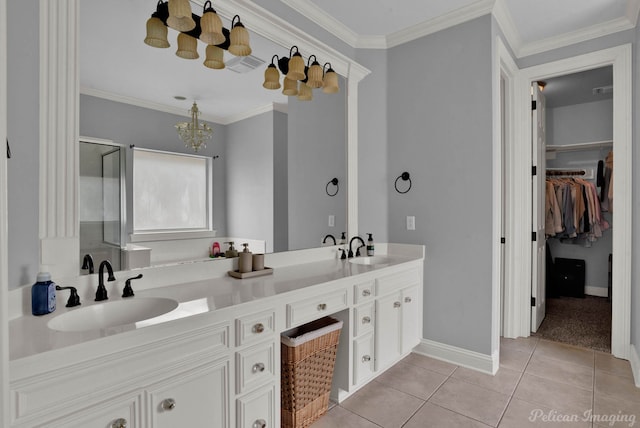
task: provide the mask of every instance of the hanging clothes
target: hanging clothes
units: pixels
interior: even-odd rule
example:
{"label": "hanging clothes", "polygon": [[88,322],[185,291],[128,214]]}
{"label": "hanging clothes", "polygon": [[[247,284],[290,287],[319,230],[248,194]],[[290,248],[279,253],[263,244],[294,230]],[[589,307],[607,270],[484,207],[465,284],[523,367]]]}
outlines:
{"label": "hanging clothes", "polygon": [[611,150],[606,157],[604,163],[604,177],[600,193],[600,199],[602,206],[602,210],[606,212],[612,212],[613,206],[613,183],[612,185],[613,177],[613,153]]}

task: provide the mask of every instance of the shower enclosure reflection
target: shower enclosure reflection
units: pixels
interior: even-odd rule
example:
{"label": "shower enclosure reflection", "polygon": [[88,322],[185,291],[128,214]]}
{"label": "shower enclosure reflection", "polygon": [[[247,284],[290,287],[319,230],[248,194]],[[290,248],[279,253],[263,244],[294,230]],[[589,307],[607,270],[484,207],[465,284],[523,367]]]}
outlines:
{"label": "shower enclosure reflection", "polygon": [[[126,241],[123,236],[124,204],[124,176],[125,172],[123,147],[112,143],[92,141],[81,141],[79,148],[79,184],[80,254],[80,267],[85,255],[90,254],[95,263],[108,259],[116,270],[121,270],[121,247]],[[81,273],[89,274],[88,270],[81,269]]]}

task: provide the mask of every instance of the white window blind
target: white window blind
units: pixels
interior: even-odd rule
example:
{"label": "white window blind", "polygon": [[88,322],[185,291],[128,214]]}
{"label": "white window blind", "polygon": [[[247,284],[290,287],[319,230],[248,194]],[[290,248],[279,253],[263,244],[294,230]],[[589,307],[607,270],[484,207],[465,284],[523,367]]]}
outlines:
{"label": "white window blind", "polygon": [[140,149],[134,149],[133,154],[133,209],[134,233],[211,230],[211,158],[199,156]]}

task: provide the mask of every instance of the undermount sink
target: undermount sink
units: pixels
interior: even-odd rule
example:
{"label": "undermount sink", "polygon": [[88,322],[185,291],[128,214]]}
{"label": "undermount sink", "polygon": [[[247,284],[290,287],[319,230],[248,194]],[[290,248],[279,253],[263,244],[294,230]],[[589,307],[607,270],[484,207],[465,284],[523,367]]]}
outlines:
{"label": "undermount sink", "polygon": [[365,265],[383,265],[388,264],[391,262],[390,258],[383,256],[367,256],[365,257],[356,257],[349,259],[350,264],[351,263]]}
{"label": "undermount sink", "polygon": [[61,314],[51,319],[47,324],[50,329],[65,332],[78,332],[108,328],[134,323],[154,318],[172,311],[178,307],[178,302],[172,299],[155,297],[141,298],[135,297],[129,299],[95,304]]}

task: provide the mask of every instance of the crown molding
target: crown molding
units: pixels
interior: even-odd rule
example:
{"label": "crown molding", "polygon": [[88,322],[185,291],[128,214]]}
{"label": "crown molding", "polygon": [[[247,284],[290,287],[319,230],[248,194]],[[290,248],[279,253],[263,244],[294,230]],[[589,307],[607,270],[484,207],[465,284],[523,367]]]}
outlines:
{"label": "crown molding", "polygon": [[636,25],[624,16],[616,19],[579,30],[551,37],[534,42],[523,44],[515,53],[518,58],[524,57],[560,48],[601,37],[630,29],[634,29]]}
{"label": "crown molding", "polygon": [[518,52],[522,45],[522,39],[513,20],[512,16],[504,0],[496,0],[492,13],[498,24],[508,44],[517,58],[518,56]]}
{"label": "crown molding", "polygon": [[494,7],[495,0],[480,0],[469,5],[455,10],[435,18],[412,26],[402,30],[398,31],[387,36],[387,47],[390,48],[437,32],[491,13]]}
{"label": "crown molding", "polygon": [[636,26],[638,22],[638,18],[640,11],[640,0],[628,0],[626,12],[626,16],[629,21],[635,26]]}
{"label": "crown molding", "polygon": [[227,125],[247,119],[265,113],[274,111],[278,111],[283,113],[287,113],[287,105],[278,103],[270,103],[265,105],[254,108],[245,112],[228,116],[222,124]]}

